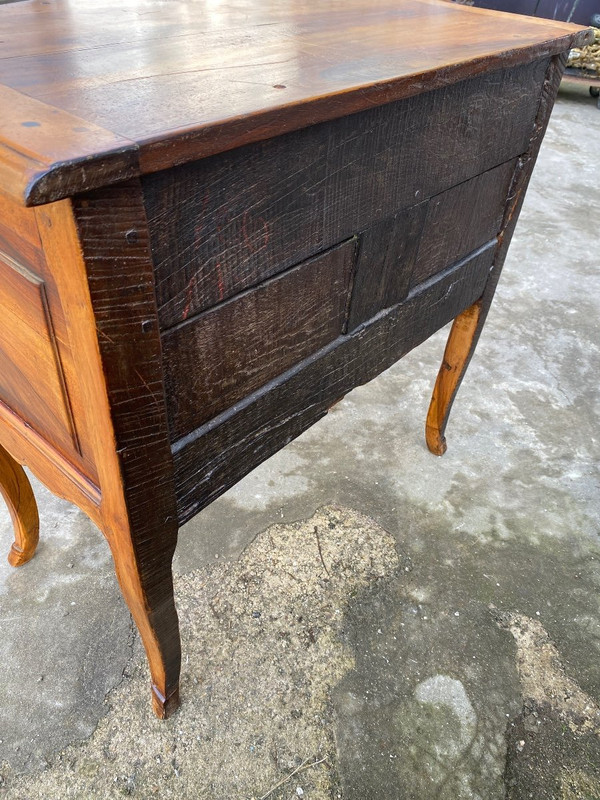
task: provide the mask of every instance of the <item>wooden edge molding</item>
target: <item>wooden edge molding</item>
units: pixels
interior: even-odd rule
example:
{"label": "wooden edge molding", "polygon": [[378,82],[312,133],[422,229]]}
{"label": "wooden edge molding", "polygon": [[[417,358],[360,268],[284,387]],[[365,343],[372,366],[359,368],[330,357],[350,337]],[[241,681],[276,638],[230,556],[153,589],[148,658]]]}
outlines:
{"label": "wooden edge molding", "polygon": [[25,95],[4,85],[0,85],[0,108],[10,108],[10,115],[3,113],[0,125],[0,190],[21,204],[28,206],[44,204],[137,175],[139,171],[138,144],[60,109]]}
{"label": "wooden edge molding", "polygon": [[104,152],[90,157],[84,156],[68,161],[53,163],[50,168],[33,175],[25,188],[23,199],[26,206],[36,206],[70,197],[81,192],[103,187],[137,176],[139,172],[137,153],[138,149],[133,143],[131,146],[110,152]]}
{"label": "wooden edge molding", "polygon": [[36,211],[38,226],[48,264],[52,272],[61,300],[69,310],[67,321],[68,333],[76,369],[79,377],[83,401],[94,422],[90,432],[92,437],[91,445],[99,477],[101,512],[99,526],[106,533],[104,522],[106,514],[105,484],[115,480],[120,484],[120,472],[117,464],[116,445],[106,387],[104,379],[94,316],[91,304],[86,270],[70,199],[46,205]]}
{"label": "wooden edge molding", "polygon": [[199,124],[139,141],[140,170],[142,175],[176,166],[252,143],[271,138],[275,127],[279,135],[385,104],[444,87],[484,73],[522,65],[567,51],[576,46],[581,46],[593,40],[593,31],[588,28],[533,46],[518,46],[511,50],[469,60],[447,67],[405,75],[389,80],[350,88],[345,91],[279,107],[267,109],[255,114],[248,114],[212,124]]}
{"label": "wooden edge molding", "polygon": [[0,107],[11,108],[11,114],[3,117],[0,127],[0,190],[27,206],[41,205],[141,175],[161,170],[272,137],[274,124],[281,134],[412,96],[423,91],[430,91],[482,73],[518,65],[560,53],[592,41],[592,30],[573,26],[574,32],[530,46],[524,45],[452,65],[349,88],[336,94],[307,99],[210,124],[198,123],[184,129],[176,129],[136,142],[80,118],[70,113],[0,84]]}

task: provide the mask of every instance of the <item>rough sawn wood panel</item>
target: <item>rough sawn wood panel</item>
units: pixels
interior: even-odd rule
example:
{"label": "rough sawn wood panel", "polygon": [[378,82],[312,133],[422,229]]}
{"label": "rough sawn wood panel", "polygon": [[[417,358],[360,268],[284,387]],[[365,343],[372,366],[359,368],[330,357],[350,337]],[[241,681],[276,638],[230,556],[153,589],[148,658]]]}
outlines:
{"label": "rough sawn wood panel", "polygon": [[163,337],[163,359],[171,436],[174,440],[191,431],[333,340],[342,333],[346,318],[356,241],[349,241],[317,256],[167,332]]}
{"label": "rough sawn wood panel", "polygon": [[459,263],[435,280],[424,284],[404,302],[393,307],[350,335],[341,337],[242,403],[176,443],[173,447],[179,518],[183,522],[202,509],[254,468],[322,417],[333,404],[354,387],[370,380],[428,337],[478,298],[483,291],[493,259],[496,245],[493,241],[464,261]]}
{"label": "rough sawn wood panel", "polygon": [[544,59],[515,69],[486,74],[433,92],[383,106],[144,178],[143,185],[151,236],[161,328],[167,328],[392,215],[523,153],[526,148],[547,63]]}

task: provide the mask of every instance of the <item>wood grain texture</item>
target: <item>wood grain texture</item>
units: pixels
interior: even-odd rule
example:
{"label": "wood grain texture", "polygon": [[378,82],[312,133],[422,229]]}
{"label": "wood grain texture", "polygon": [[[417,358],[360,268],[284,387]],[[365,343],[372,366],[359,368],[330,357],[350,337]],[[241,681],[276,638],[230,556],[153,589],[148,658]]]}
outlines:
{"label": "wood grain texture", "polygon": [[450,406],[464,372],[464,364],[471,351],[474,337],[478,327],[482,309],[482,303],[480,299],[456,317],[449,336],[428,411],[426,426],[426,440],[428,448],[433,454],[441,456],[446,452],[447,446],[444,434]]}
{"label": "wood grain texture", "polygon": [[489,311],[527,188],[558,90],[566,62],[566,53],[552,59],[546,72],[527,151],[517,162],[510,186],[491,272],[483,293],[476,304],[457,317],[452,327],[443,360],[435,384],[426,422],[426,441],[430,451],[436,455],[443,455],[447,449],[445,431],[454,401],[476,347]]}
{"label": "wood grain texture", "polygon": [[36,501],[32,491],[30,483],[23,469],[0,444],[0,491],[8,507],[13,524],[15,538],[8,556],[8,560],[12,567],[17,567],[23,565],[33,557],[39,540],[39,520]]}
{"label": "wood grain texture", "polygon": [[[163,718],[178,708],[179,695],[180,645],[177,616],[174,604],[171,563],[178,536],[171,454],[168,441],[159,334],[146,224],[139,183],[135,181],[114,188],[78,196],[72,206],[78,241],[69,243],[72,250],[80,246],[89,292],[88,320],[93,320],[98,339],[89,345],[88,359],[100,359],[102,370],[86,377],[87,391],[101,390],[95,401],[98,429],[96,448],[102,495],[102,526],[112,550],[119,583],[141,635],[150,664],[154,710]],[[63,229],[70,230],[63,218]]]}
{"label": "wood grain texture", "polygon": [[[27,205],[35,205],[66,197],[73,193],[123,179],[139,173],[137,145],[121,136],[25,95],[0,84],[0,191]],[[2,18],[5,7],[0,5],[0,27],[3,31]]]}
{"label": "wood grain texture", "polygon": [[506,200],[516,164],[515,158],[430,199],[417,257],[411,280],[411,286],[415,286],[453,263],[500,232],[504,213]]}
{"label": "wood grain texture", "polygon": [[[539,19],[529,19],[432,0],[336,0],[320,6],[305,0],[282,4],[272,0],[246,0],[220,7],[203,3],[147,2],[141,14],[137,0],[53,0],[40,12],[40,3],[26,2],[0,6],[3,45],[0,60],[0,83],[21,97],[13,100],[0,92],[0,186],[29,203],[42,203],[99,185],[100,175],[106,183],[118,180],[118,167],[130,169],[138,152],[141,173],[163,169],[311,125],[457,82],[468,76],[544,58],[586,41],[588,34],[576,26]],[[5,114],[15,101],[24,104],[23,115]],[[34,132],[33,142],[23,147],[22,138]],[[41,129],[21,127],[30,122],[41,123]]]}
{"label": "wood grain texture", "polygon": [[79,380],[73,367],[72,351],[66,335],[65,312],[53,273],[48,267],[40,238],[34,210],[21,207],[0,194],[0,399],[18,414],[63,457],[69,459],[75,468],[96,483],[97,479],[87,428],[87,416],[80,412]]}
{"label": "wood grain texture", "polygon": [[41,278],[0,251],[0,399],[22,418],[64,453],[80,452],[57,345],[44,282]]}
{"label": "wood grain texture", "polygon": [[97,525],[101,528],[100,503],[100,493],[98,485],[69,460],[60,454],[53,445],[37,433],[23,420],[4,404],[0,402],[0,423],[2,443],[19,463],[27,466],[44,485],[56,495],[75,504],[87,514]]}
{"label": "wood grain texture", "polygon": [[145,178],[143,184],[152,239],[161,327],[167,328],[376,223],[525,152],[547,63],[543,61],[474,78],[439,90],[323,124]]}
{"label": "wood grain texture", "polygon": [[355,239],[349,241],[299,265],[249,291],[245,292],[168,332],[163,338],[165,380],[171,439],[175,440],[198,427],[339,336],[345,326],[356,243]]}
{"label": "wood grain texture", "polygon": [[363,231],[359,237],[359,246],[347,330],[352,330],[375,315],[381,310],[401,302],[407,296],[428,204],[422,203],[375,224]]}
{"label": "wood grain texture", "polygon": [[341,337],[232,409],[176,443],[173,448],[179,519],[182,524],[211,502],[264,460],[289,442],[327,413],[328,409],[351,389],[372,379],[449,321],[482,294],[496,247],[492,242],[433,281],[423,284],[402,303],[381,314],[352,334]]}
{"label": "wood grain texture", "polygon": [[41,274],[45,260],[34,211],[23,207],[19,204],[11,200],[0,191],[0,249],[15,261],[20,261],[33,271]]}
{"label": "wood grain texture", "polygon": [[98,523],[110,544],[119,583],[141,635],[150,665],[154,710],[165,718],[179,705],[180,639],[173,595],[172,560],[179,525],[322,416],[344,393],[374,377],[453,318],[457,318],[431,419],[438,446],[455,396],[485,319],[564,63],[557,56],[588,36],[575,26],[505,16],[434,0],[332,0],[316,5],[305,0],[237,0],[224,4],[151,0],[27,0],[0,7],[0,342],[0,478],[19,526],[14,560],[30,555],[38,527],[19,463],[29,464],[51,489],[76,502]]}
{"label": "wood grain texture", "polygon": [[361,325],[383,309],[395,305],[405,299],[408,292],[428,205],[426,201],[374,224],[361,233],[358,239],[358,254],[352,290],[352,297],[348,319],[347,330],[351,331]]}

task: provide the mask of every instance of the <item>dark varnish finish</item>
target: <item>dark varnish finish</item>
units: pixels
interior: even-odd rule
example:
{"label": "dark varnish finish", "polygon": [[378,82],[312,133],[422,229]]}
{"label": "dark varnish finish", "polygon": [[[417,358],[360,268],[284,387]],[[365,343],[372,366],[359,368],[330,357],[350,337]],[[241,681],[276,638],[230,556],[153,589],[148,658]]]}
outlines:
{"label": "dark varnish finish", "polygon": [[427,338],[480,296],[487,280],[495,249],[494,241],[471,257],[452,268],[437,280],[425,284],[406,300],[357,330],[353,335],[343,336],[232,410],[174,445],[174,456],[179,518],[184,522],[210,503],[255,467],[323,416],[331,406],[353,388],[370,380]]}
{"label": "dark varnish finish", "polygon": [[404,299],[408,293],[424,220],[427,212],[427,203],[422,203],[371,226],[359,236],[359,248],[347,329],[352,330],[378,313],[382,309],[396,304]]}
{"label": "dark varnish finish", "polygon": [[493,267],[482,295],[471,307],[467,308],[455,319],[436,381],[426,421],[426,439],[429,450],[436,455],[443,455],[447,449],[445,431],[452,406],[478,342],[497,287],[511,239],[518,219],[529,182],[548,123],[567,60],[567,54],[561,54],[552,60],[547,70],[537,106],[536,116],[526,153],[518,160],[513,174],[506,201],[501,230],[498,238]]}
{"label": "dark varnish finish", "polygon": [[452,264],[456,260],[495,236],[501,229],[506,199],[517,161],[512,159],[505,163],[432,198],[429,202],[416,262],[411,279],[411,286],[415,286]]}
{"label": "dark varnish finish", "polygon": [[346,318],[356,241],[349,241],[291,269],[251,290],[247,291],[170,331],[163,338],[164,366],[171,436],[174,440],[193,430],[333,340],[342,333]]}
{"label": "dark varnish finish", "polygon": [[380,221],[524,152],[535,113],[535,103],[547,64],[546,60],[474,78],[448,87],[280,137],[143,179],[145,202],[151,234],[161,328],[167,328]]}
{"label": "dark varnish finish", "polygon": [[160,717],[166,716],[179,705],[178,691],[181,654],[177,614],[174,605],[171,563],[177,540],[178,523],[175,504],[171,453],[168,441],[166,407],[152,269],[139,180],[101,191],[80,196],[74,201],[74,214],[86,264],[91,303],[98,331],[98,344],[104,372],[119,472],[109,469],[103,479],[112,492],[108,498],[103,498],[105,533],[112,550],[120,586],[140,632],[150,662],[154,710]]}

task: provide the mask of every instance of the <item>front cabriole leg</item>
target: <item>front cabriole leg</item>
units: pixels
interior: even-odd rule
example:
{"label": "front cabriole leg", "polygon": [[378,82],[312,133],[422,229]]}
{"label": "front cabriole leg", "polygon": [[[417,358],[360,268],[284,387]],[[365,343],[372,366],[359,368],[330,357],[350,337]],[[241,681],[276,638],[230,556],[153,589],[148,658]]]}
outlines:
{"label": "front cabriole leg", "polygon": [[42,207],[37,212],[46,255],[69,302],[69,331],[88,414],[93,420],[93,449],[100,485],[99,525],[109,542],[119,583],[144,645],[151,672],[152,705],[159,718],[166,718],[177,708],[179,700],[180,648],[179,628],[174,600],[171,567],[178,531],[172,456],[168,431],[161,347],[147,225],[139,180],[133,180]]}
{"label": "front cabriole leg", "polygon": [[[175,520],[166,521],[163,525],[159,519],[154,522],[147,520],[164,542],[171,542],[170,549],[148,547],[148,543],[137,542],[135,533],[126,522],[107,533],[121,590],[142,639],[150,667],[153,710],[159,718],[166,719],[179,707],[179,684],[181,653],[178,620],[174,599],[171,562],[176,541],[177,529]],[[148,525],[144,525],[146,535],[148,531]],[[152,508],[147,511],[152,516]]]}
{"label": "front cabriole leg", "polygon": [[8,560],[12,567],[17,567],[23,565],[33,557],[39,540],[39,521],[37,505],[29,480],[23,469],[1,445],[0,447],[0,491],[6,502],[13,522],[14,532],[14,540],[8,556]]}

